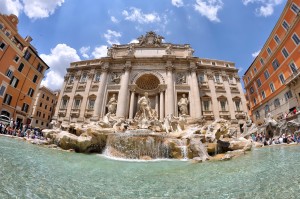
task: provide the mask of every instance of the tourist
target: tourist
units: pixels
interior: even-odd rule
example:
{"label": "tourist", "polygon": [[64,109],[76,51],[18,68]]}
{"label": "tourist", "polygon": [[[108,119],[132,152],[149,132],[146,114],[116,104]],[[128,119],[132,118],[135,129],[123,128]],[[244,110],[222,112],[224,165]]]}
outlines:
{"label": "tourist", "polygon": [[256,142],[256,137],[254,133],[253,132],[251,136],[253,141]]}
{"label": "tourist", "polygon": [[4,126],[1,121],[0,124],[0,131],[1,135],[4,127]]}
{"label": "tourist", "polygon": [[278,140],[280,145],[281,144],[283,143],[283,137],[281,135]]}

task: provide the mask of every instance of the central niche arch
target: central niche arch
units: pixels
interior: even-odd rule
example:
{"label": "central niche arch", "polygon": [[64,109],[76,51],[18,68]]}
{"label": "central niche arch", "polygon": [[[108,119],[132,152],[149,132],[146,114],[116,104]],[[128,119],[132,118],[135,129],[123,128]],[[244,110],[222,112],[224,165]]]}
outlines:
{"label": "central niche arch", "polygon": [[157,89],[160,83],[160,80],[155,75],[151,74],[144,74],[142,75],[137,79],[135,83],[136,83],[137,87],[143,90],[144,90],[148,91]]}

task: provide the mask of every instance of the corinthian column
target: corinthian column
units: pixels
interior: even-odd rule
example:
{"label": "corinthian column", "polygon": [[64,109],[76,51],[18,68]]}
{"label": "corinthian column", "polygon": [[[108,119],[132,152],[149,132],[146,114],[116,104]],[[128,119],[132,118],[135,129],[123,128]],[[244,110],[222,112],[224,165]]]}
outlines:
{"label": "corinthian column", "polygon": [[126,118],[126,109],[128,106],[128,92],[129,76],[131,68],[131,63],[130,61],[126,61],[124,69],[125,71],[122,76],[121,81],[121,85],[118,98],[117,109],[116,116],[122,118]]}
{"label": "corinthian column", "polygon": [[190,63],[191,82],[191,88],[192,98],[190,98],[190,99],[192,103],[190,104],[194,106],[189,109],[194,111],[191,112],[191,116],[196,118],[200,118],[202,114],[200,98],[200,94],[197,77],[196,70],[197,68],[195,63],[193,62]]}
{"label": "corinthian column", "polygon": [[94,113],[92,119],[96,121],[99,120],[100,113],[102,108],[103,100],[104,93],[107,82],[107,76],[109,65],[109,63],[105,63],[103,67],[101,69],[101,75],[100,84],[98,89],[96,101],[95,100]]}
{"label": "corinthian column", "polygon": [[166,82],[167,86],[166,91],[166,102],[165,100],[166,115],[171,114],[173,114],[174,116],[175,111],[175,107],[174,109],[175,104],[174,89],[173,72],[174,69],[171,62],[169,61],[167,62],[166,71]]}
{"label": "corinthian column", "polygon": [[160,110],[159,115],[160,121],[163,121],[164,117],[164,91],[162,90],[160,90]]}

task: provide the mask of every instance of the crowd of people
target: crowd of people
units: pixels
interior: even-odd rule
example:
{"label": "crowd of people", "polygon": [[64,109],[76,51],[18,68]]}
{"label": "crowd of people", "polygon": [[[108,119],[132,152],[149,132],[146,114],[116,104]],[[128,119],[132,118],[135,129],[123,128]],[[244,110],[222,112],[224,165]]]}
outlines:
{"label": "crowd of people", "polygon": [[294,133],[290,134],[283,134],[278,137],[268,138],[266,138],[265,134],[261,133],[253,133],[251,136],[251,137],[253,141],[263,143],[265,145],[269,145],[282,144],[287,143],[285,144],[296,143],[300,143],[300,133],[298,134]]}
{"label": "crowd of people", "polygon": [[0,124],[0,134],[4,134],[9,135],[20,137],[25,137],[33,139],[37,138],[40,139],[44,139],[41,129],[37,128],[33,128],[32,126],[28,125],[21,125],[23,124],[18,125],[17,123],[11,122],[10,124],[4,125],[1,121]]}

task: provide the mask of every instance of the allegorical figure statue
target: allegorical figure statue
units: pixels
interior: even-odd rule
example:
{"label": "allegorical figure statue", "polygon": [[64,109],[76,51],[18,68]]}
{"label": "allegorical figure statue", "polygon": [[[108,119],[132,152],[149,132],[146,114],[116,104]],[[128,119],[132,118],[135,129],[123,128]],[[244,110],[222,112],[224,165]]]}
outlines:
{"label": "allegorical figure statue", "polygon": [[140,110],[142,114],[142,118],[147,119],[152,118],[151,108],[150,103],[150,99],[148,98],[148,94],[149,93],[145,92],[143,97],[142,97],[138,100],[138,104],[140,108]]}
{"label": "allegorical figure statue", "polygon": [[186,94],[182,94],[182,96],[178,103],[179,111],[180,115],[188,115],[188,104],[189,102],[185,95]]}
{"label": "allegorical figure statue", "polygon": [[106,106],[107,106],[108,110],[108,114],[109,113],[113,115],[116,113],[117,105],[117,101],[115,95],[116,94],[113,94]]}

